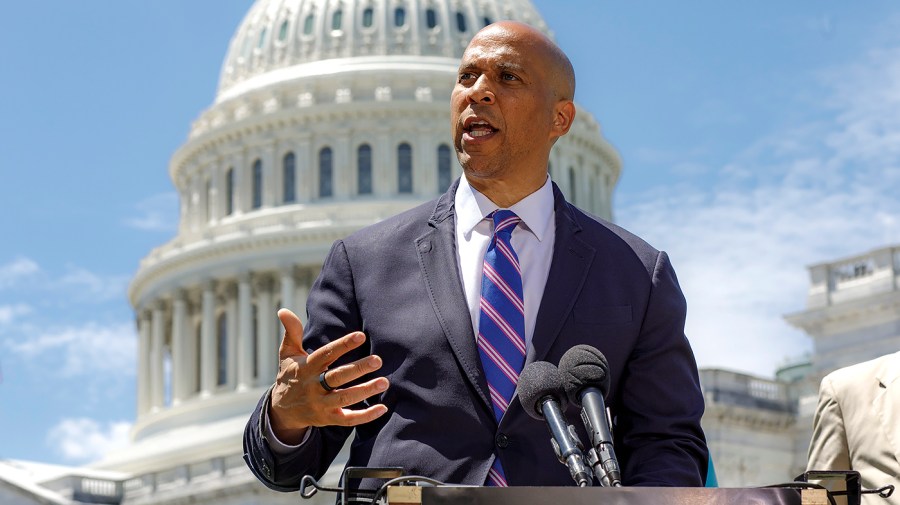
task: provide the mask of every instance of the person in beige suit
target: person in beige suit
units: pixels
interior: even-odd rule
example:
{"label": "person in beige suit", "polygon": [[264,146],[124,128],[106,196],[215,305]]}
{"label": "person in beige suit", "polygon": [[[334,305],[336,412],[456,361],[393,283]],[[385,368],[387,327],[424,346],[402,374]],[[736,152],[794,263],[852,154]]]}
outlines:
{"label": "person in beige suit", "polygon": [[[891,483],[900,489],[900,351],[862,363],[837,370],[824,377],[821,383],[807,465],[807,470],[853,470],[859,472],[863,489],[876,489]],[[886,500],[874,494],[863,495],[862,504],[867,505],[900,505],[900,492],[896,492]]]}

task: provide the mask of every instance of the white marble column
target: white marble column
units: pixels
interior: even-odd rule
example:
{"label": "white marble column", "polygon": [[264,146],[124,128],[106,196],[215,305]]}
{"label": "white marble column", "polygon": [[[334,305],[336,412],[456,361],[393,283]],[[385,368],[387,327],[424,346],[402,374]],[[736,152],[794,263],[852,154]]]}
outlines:
{"label": "white marble column", "polygon": [[238,331],[234,337],[237,341],[237,390],[241,391],[251,388],[253,384],[254,349],[251,290],[250,275],[246,273],[238,277],[238,298],[237,303]]}
{"label": "white marble column", "polygon": [[297,310],[295,312],[301,320],[305,327],[307,323],[306,303],[311,283],[310,273],[304,269],[296,288],[294,292],[293,302],[297,305]]}
{"label": "white marble column", "polygon": [[392,145],[390,135],[385,132],[378,132],[373,148],[372,164],[373,170],[373,192],[376,196],[383,197],[397,194],[396,193],[397,166],[395,153],[396,147]]}
{"label": "white marble column", "polygon": [[186,334],[186,321],[187,303],[181,291],[174,294],[172,321],[172,405],[178,405],[188,396],[188,377],[191,373],[189,357],[191,353],[187,344],[189,340]]}
{"label": "white marble column", "polygon": [[163,366],[164,312],[162,302],[160,302],[152,309],[151,324],[150,380],[151,386],[151,409],[156,410],[161,409],[164,405],[164,370]]}
{"label": "white marble column", "polygon": [[273,306],[273,284],[269,278],[260,280],[257,285],[257,333],[258,337],[257,364],[258,371],[256,385],[261,386],[274,382],[277,371],[277,357],[279,343],[277,339],[277,332],[274,326],[277,308]]}
{"label": "white marble column", "polygon": [[138,403],[138,416],[139,418],[148,412],[150,405],[150,378],[149,374],[150,352],[150,335],[151,321],[149,312],[141,311],[138,316],[137,324],[138,328],[139,341],[137,391]]}
{"label": "white marble column", "polygon": [[215,299],[214,284],[210,282],[204,286],[202,296],[201,344],[200,369],[200,393],[202,397],[210,396],[215,389],[216,381],[216,363],[217,359],[215,317]]}
{"label": "white marble column", "polygon": [[281,283],[281,306],[289,309],[296,313],[298,313],[297,307],[294,306],[294,299],[295,283],[293,275],[293,267],[286,267],[281,272],[280,285]]}
{"label": "white marble column", "polygon": [[226,323],[226,380],[224,385],[220,384],[218,386],[233,390],[236,386],[238,345],[238,309],[236,287],[232,282],[225,291]]}

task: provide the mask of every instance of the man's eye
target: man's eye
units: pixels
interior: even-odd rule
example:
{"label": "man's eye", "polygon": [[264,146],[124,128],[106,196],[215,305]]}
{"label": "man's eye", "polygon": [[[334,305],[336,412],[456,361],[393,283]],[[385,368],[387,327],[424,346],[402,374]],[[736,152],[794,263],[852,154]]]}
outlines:
{"label": "man's eye", "polygon": [[518,78],[516,75],[508,73],[503,73],[501,77],[504,81],[511,81],[518,80]]}
{"label": "man's eye", "polygon": [[460,73],[458,79],[459,82],[470,80],[474,78],[474,74],[466,72],[464,73]]}

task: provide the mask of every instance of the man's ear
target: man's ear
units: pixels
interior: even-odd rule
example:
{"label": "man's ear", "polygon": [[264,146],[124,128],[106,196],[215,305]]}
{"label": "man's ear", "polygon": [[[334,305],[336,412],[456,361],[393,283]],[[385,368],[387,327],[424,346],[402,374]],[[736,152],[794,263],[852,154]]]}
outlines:
{"label": "man's ear", "polygon": [[551,130],[551,135],[555,138],[561,137],[567,133],[571,127],[575,117],[576,109],[574,103],[570,100],[561,100],[554,106],[554,113],[553,126]]}

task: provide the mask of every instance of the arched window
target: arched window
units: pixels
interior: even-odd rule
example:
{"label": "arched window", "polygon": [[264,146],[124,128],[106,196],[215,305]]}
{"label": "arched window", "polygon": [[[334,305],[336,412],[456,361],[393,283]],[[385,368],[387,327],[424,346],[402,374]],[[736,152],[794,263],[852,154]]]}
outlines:
{"label": "arched window", "polygon": [[234,180],[234,168],[229,168],[226,174],[225,215],[231,215],[234,211],[234,193],[235,189]]}
{"label": "arched window", "polygon": [[260,158],[254,161],[252,168],[252,209],[259,209],[262,205],[263,178],[262,163]]}
{"label": "arched window", "polygon": [[406,13],[405,9],[401,6],[395,7],[394,16],[394,23],[396,27],[403,27],[406,23],[405,17]]}
{"label": "arched window", "polygon": [[313,33],[314,25],[314,13],[309,13],[306,17],[304,21],[304,27],[303,31],[304,35],[310,35]]}
{"label": "arched window", "polygon": [[217,375],[217,385],[223,385],[227,384],[228,359],[228,341],[227,316],[224,312],[219,315],[217,323]]}
{"label": "arched window", "polygon": [[411,146],[407,143],[403,143],[398,146],[398,193],[412,193],[413,189],[412,158],[412,151]]}
{"label": "arched window", "polygon": [[295,156],[293,152],[289,152],[283,156],[283,203],[293,203],[296,199],[295,187],[296,183],[295,175]]}
{"label": "arched window", "polygon": [[428,8],[426,11],[426,24],[429,29],[434,29],[437,25],[437,16],[436,12],[434,8]]}
{"label": "arched window", "polygon": [[342,11],[343,10],[339,9],[333,12],[332,19],[332,30],[341,30],[342,24]]}
{"label": "arched window", "polygon": [[201,368],[200,364],[202,360],[201,346],[202,338],[202,323],[198,322],[196,325],[194,335],[194,351],[193,362],[194,374],[193,393],[200,393],[201,377]]}
{"label": "arched window", "polygon": [[457,27],[459,32],[463,33],[467,31],[467,25],[465,15],[461,12],[457,12],[456,15]]}
{"label": "arched window", "polygon": [[278,38],[279,42],[285,41],[287,37],[289,26],[289,20],[284,20],[280,26]]}
{"label": "arched window", "polygon": [[213,219],[214,213],[213,202],[214,204],[212,182],[210,179],[206,179],[206,210],[206,220],[209,221]]}
{"label": "arched window", "polygon": [[489,25],[493,22],[491,18],[486,16],[483,19],[483,24],[485,27]]}
{"label": "arched window", "polygon": [[437,153],[438,181],[438,192],[441,193],[446,192],[452,182],[450,148],[445,144],[443,144],[438,147]]}
{"label": "arched window", "polygon": [[163,406],[169,406],[172,404],[173,394],[173,363],[172,350],[169,345],[165,345],[163,348],[162,362],[163,360]]}
{"label": "arched window", "polygon": [[260,33],[260,36],[258,40],[257,48],[260,49],[264,46],[265,41],[267,34],[267,29],[265,28],[264,27]]}
{"label": "arched window", "polygon": [[319,196],[324,198],[333,196],[333,187],[332,182],[333,177],[332,168],[332,151],[330,147],[323,147],[319,153]]}
{"label": "arched window", "polygon": [[373,27],[374,17],[374,10],[372,7],[368,7],[363,10],[362,23],[363,27],[368,28]]}
{"label": "arched window", "polygon": [[569,196],[573,205],[577,204],[576,203],[576,179],[575,172],[574,168],[570,166],[569,169]]}
{"label": "arched window", "polygon": [[252,377],[257,378],[259,373],[258,362],[259,333],[258,328],[258,306],[255,304],[252,305],[252,326],[251,330],[253,354],[252,359]]}
{"label": "arched window", "polygon": [[371,194],[372,192],[372,152],[371,148],[368,144],[364,144],[359,146],[357,154],[358,176],[358,194],[362,195]]}

